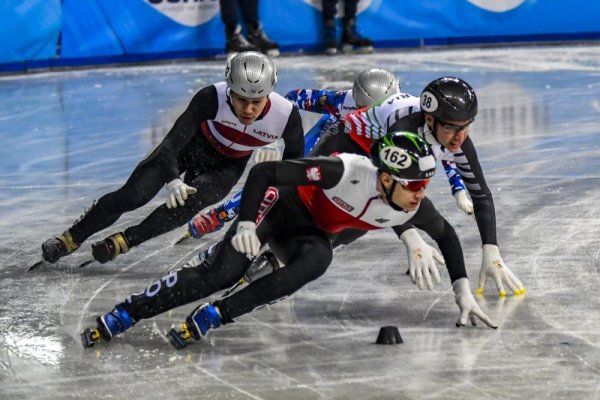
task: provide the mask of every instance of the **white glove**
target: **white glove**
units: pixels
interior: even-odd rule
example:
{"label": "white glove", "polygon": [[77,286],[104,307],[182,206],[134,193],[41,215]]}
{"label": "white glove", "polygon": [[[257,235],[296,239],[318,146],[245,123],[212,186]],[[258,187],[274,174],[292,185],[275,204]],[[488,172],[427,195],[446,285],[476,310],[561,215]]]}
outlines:
{"label": "white glove", "polygon": [[483,251],[483,258],[479,278],[479,286],[476,290],[476,294],[483,294],[487,278],[490,276],[494,279],[500,296],[506,296],[505,287],[504,289],[503,283],[505,283],[515,295],[524,294],[525,290],[522,283],[504,263],[499,253],[499,249],[497,245],[485,244],[482,249]]}
{"label": "white glove", "polygon": [[472,215],[474,212],[473,204],[466,192],[466,190],[461,190],[457,192],[454,195],[458,208],[465,212],[468,215]]}
{"label": "white glove", "polygon": [[424,277],[428,289],[432,290],[433,286],[431,276],[432,274],[437,283],[442,282],[434,260],[441,264],[446,264],[443,258],[436,249],[430,246],[425,242],[414,228],[410,228],[401,234],[400,239],[406,244],[409,261],[409,271],[412,282],[418,285],[419,289],[424,290]]}
{"label": "white glove", "polygon": [[255,163],[259,163],[267,161],[277,161],[281,159],[282,154],[278,147],[274,145],[266,145],[268,146],[261,147],[256,150],[254,159]]}
{"label": "white glove", "polygon": [[467,320],[470,318],[472,326],[476,326],[476,321],[475,317],[479,318],[490,327],[496,329],[497,325],[481,310],[475,299],[470,291],[468,278],[460,278],[453,282],[452,285],[455,295],[455,301],[459,308],[461,313],[456,325],[458,327],[467,325]]}
{"label": "white glove", "polygon": [[166,204],[169,209],[184,205],[189,195],[196,193],[197,189],[192,187],[185,184],[181,179],[177,178],[169,182],[166,186],[169,193],[166,202]]}
{"label": "white glove", "polygon": [[260,241],[256,233],[256,225],[254,222],[246,221],[240,221],[237,227],[236,234],[232,238],[231,242],[235,250],[241,253],[253,256],[257,256],[259,253],[261,245]]}

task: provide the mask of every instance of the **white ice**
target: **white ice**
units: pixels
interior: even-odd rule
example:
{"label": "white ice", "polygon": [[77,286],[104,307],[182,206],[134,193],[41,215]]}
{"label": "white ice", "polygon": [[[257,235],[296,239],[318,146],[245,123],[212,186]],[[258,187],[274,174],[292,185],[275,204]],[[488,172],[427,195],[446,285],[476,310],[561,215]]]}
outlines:
{"label": "white ice", "polygon": [[[149,241],[109,264],[75,268],[89,257],[89,243],[54,267],[27,272],[27,267],[39,259],[41,242],[67,228],[96,198],[122,184],[138,161],[158,143],[198,88],[223,79],[223,60],[140,67],[106,68],[0,77],[0,86],[0,326],[0,399],[74,399],[78,398],[149,399],[541,399],[600,399],[600,123],[600,47],[592,45],[543,46],[507,48],[385,51],[369,56],[296,56],[277,59],[280,94],[297,87],[349,88],[357,72],[378,65],[398,74],[404,91],[418,95],[426,82],[443,75],[457,75],[469,81],[479,93],[480,114],[471,133],[495,201],[500,249],[504,260],[526,286],[527,295],[499,298],[491,281],[479,304],[500,326],[497,331],[481,326],[456,329],[458,313],[446,271],[442,270],[443,282],[432,291],[420,291],[408,279],[405,248],[390,230],[372,233],[337,253],[329,272],[286,300],[250,314],[211,333],[208,340],[177,351],[164,339],[164,332],[183,321],[193,304],[143,322],[121,337],[88,350],[82,347],[78,333],[132,292],[142,289],[219,235],[174,246],[184,228]],[[459,211],[442,176],[436,177],[428,194],[460,235],[473,291],[477,284],[481,257],[480,240],[474,219]],[[139,220],[161,200],[159,196],[145,208],[126,215],[111,228],[92,237],[90,243]],[[398,325],[404,344],[387,346],[373,344],[381,326]]]}

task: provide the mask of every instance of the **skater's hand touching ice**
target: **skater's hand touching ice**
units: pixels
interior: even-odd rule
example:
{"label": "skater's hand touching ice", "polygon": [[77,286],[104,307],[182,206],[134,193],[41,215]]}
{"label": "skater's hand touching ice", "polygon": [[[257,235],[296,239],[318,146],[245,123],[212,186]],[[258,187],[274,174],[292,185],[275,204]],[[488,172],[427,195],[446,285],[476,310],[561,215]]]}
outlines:
{"label": "skater's hand touching ice", "polygon": [[446,264],[443,258],[436,249],[430,246],[425,242],[414,228],[410,228],[400,235],[400,239],[406,244],[409,261],[409,272],[412,282],[418,285],[419,289],[423,290],[426,285],[429,290],[433,290],[432,275],[438,285],[441,280],[435,261],[441,264]]}
{"label": "skater's hand touching ice", "polygon": [[497,326],[481,309],[470,291],[468,278],[460,278],[453,282],[452,286],[455,293],[455,300],[460,310],[460,316],[456,324],[457,327],[464,326],[467,324],[467,320],[470,319],[472,325],[476,327],[476,316],[490,327],[496,329]]}
{"label": "skater's hand touching ice", "polygon": [[188,196],[197,192],[196,188],[186,185],[184,182],[177,178],[169,182],[166,186],[168,193],[166,204],[168,208],[177,208],[179,204],[179,206],[184,206],[186,199],[187,201]]}
{"label": "skater's hand touching ice", "polygon": [[512,272],[503,261],[499,253],[498,245],[485,244],[487,245],[483,245],[483,259],[479,277],[479,285],[475,292],[479,294],[483,294],[487,278],[490,277],[494,279],[500,296],[506,296],[504,285],[505,283],[515,295],[526,293],[522,283]]}
{"label": "skater's hand touching ice", "polygon": [[457,207],[467,214],[468,215],[472,215],[474,212],[473,204],[466,192],[466,190],[458,190],[454,195],[457,205]]}
{"label": "skater's hand touching ice", "polygon": [[256,233],[256,225],[254,222],[246,221],[239,221],[236,232],[231,241],[234,249],[241,253],[253,256],[258,256],[261,245],[260,241]]}

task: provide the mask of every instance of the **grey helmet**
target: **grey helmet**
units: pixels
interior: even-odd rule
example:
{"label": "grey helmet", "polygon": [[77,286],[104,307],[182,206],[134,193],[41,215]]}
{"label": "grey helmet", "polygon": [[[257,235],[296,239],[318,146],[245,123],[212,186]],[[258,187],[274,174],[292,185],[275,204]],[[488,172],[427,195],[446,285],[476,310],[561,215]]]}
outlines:
{"label": "grey helmet", "polygon": [[259,98],[267,96],[273,91],[277,81],[277,76],[276,69],[270,58],[261,53],[252,51],[240,53],[233,57],[227,65],[225,73],[226,82],[231,91],[241,96],[249,98]]}
{"label": "grey helmet", "polygon": [[400,92],[400,85],[398,79],[390,71],[379,68],[373,68],[361,72],[354,81],[353,90],[353,96],[356,103],[359,107],[364,107],[371,106],[395,94]]}

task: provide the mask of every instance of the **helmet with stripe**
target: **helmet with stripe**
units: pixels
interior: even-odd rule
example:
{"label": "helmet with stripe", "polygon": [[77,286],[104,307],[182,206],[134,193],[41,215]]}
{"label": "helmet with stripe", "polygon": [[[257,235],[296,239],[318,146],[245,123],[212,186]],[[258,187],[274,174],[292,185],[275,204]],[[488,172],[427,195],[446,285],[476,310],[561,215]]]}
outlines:
{"label": "helmet with stripe", "polygon": [[274,89],[277,83],[277,74],[276,69],[271,59],[262,53],[251,51],[239,53],[228,62],[225,73],[226,82],[231,91],[241,96],[249,98],[261,98],[269,95]]}
{"label": "helmet with stripe", "polygon": [[371,106],[395,94],[400,92],[400,85],[398,79],[390,71],[379,68],[373,68],[361,72],[354,81],[353,88],[353,97],[356,103],[360,107],[364,107]]}
{"label": "helmet with stripe", "polygon": [[370,157],[373,165],[380,170],[388,173],[393,176],[395,180],[404,181],[412,181],[428,179],[434,175],[436,166],[436,162],[431,148],[427,142],[418,135],[408,132],[396,132],[389,133],[373,142],[370,151]]}

